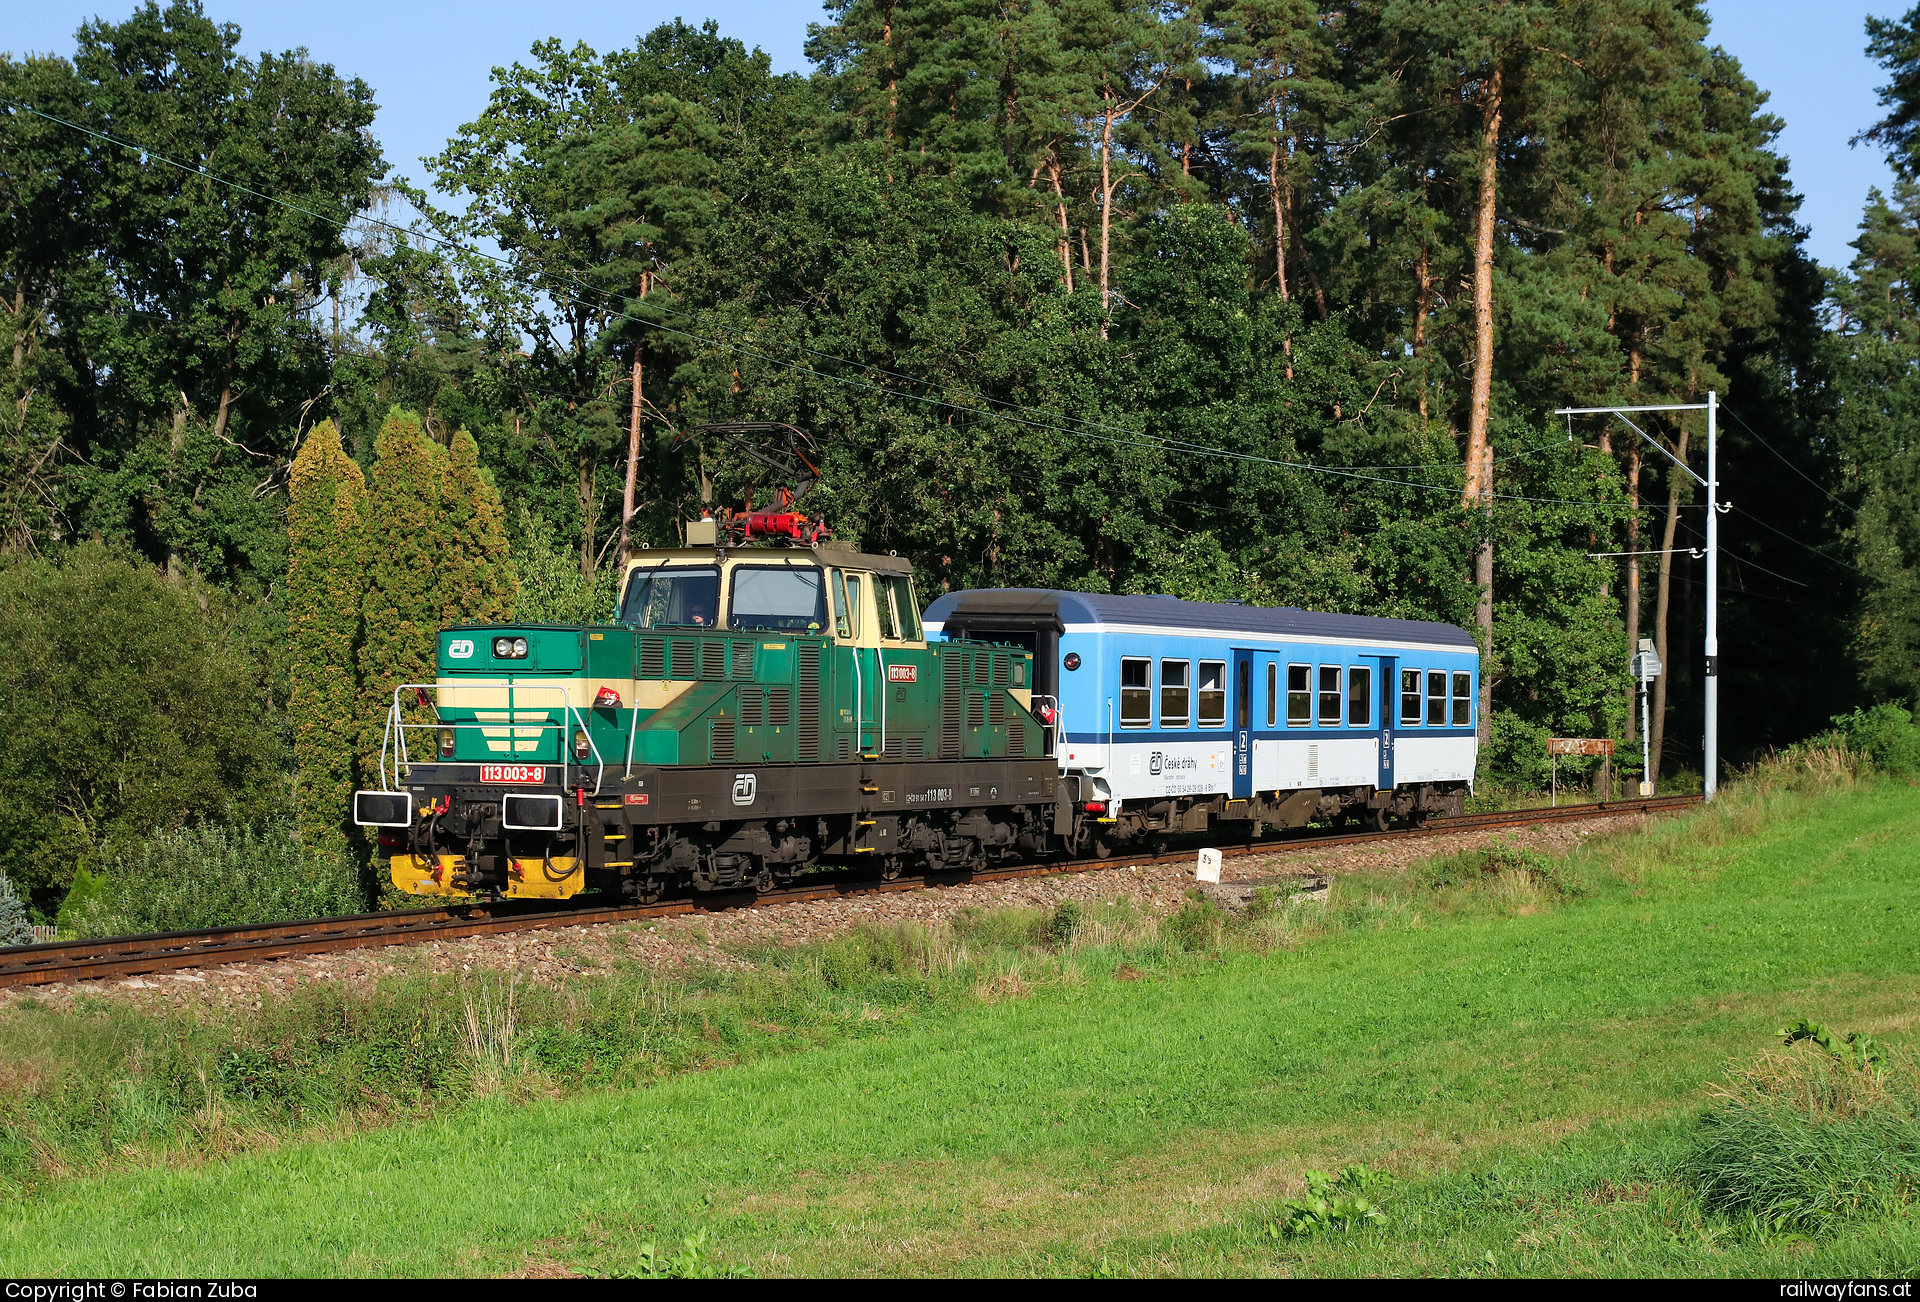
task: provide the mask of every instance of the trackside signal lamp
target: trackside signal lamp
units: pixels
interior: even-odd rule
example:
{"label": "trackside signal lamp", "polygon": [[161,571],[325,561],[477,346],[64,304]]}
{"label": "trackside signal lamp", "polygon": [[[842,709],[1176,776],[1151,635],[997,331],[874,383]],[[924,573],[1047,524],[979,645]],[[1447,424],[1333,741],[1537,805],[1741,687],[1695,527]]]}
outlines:
{"label": "trackside signal lamp", "polygon": [[591,753],[591,743],[587,733],[583,730],[576,730],[573,735],[572,742],[572,750],[577,760],[584,763],[589,757]]}
{"label": "trackside signal lamp", "polygon": [[493,640],[493,655],[495,659],[525,659],[528,653],[528,640],[524,637],[498,637]]}

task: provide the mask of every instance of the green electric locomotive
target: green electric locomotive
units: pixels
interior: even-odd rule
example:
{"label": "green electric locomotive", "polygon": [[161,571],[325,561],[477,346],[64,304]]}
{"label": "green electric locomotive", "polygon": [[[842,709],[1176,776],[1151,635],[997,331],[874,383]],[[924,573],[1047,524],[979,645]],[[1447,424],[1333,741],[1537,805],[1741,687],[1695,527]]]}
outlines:
{"label": "green electric locomotive", "polygon": [[724,530],[712,520],[690,523],[687,547],[637,552],[625,571],[617,622],[605,625],[469,624],[439,634],[436,681],[396,688],[385,727],[380,787],[355,793],[355,822],[377,830],[395,888],[415,895],[566,898],[592,888],[646,903],[674,890],[770,889],[824,862],[869,864],[885,879],[910,866],[937,873],[1070,845],[1076,816],[1054,759],[1054,702],[1034,697],[1032,655],[1015,647],[961,641],[927,643],[908,561],[840,548],[794,517],[754,517],[760,528]]}

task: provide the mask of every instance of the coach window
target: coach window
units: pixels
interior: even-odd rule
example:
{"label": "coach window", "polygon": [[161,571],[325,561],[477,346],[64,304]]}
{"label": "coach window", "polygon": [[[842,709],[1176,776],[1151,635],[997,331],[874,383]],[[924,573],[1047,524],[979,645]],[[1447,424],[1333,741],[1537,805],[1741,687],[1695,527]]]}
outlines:
{"label": "coach window", "polygon": [[1189,684],[1190,662],[1183,660],[1162,660],[1161,665],[1161,724],[1162,728],[1185,727],[1189,725]]}
{"label": "coach window", "polygon": [[1472,678],[1469,672],[1455,672],[1452,676],[1452,726],[1457,727],[1466,727],[1471,725],[1472,713]]}
{"label": "coach window", "polygon": [[1347,670],[1347,722],[1349,727],[1363,728],[1371,725],[1371,675],[1369,667],[1355,666]]}
{"label": "coach window", "polygon": [[1321,665],[1318,671],[1318,686],[1319,708],[1318,721],[1321,726],[1338,727],[1341,721],[1342,709],[1342,667],[1337,665]]}
{"label": "coach window", "polygon": [[1121,662],[1121,726],[1128,728],[1145,728],[1151,725],[1151,692],[1149,681],[1151,661],[1147,659],[1123,658]]}
{"label": "coach window", "polygon": [[1225,662],[1201,661],[1199,667],[1198,696],[1198,722],[1200,727],[1224,727],[1226,719]]}
{"label": "coach window", "polygon": [[1288,665],[1287,723],[1291,727],[1306,726],[1312,722],[1312,705],[1309,681],[1310,666],[1299,664]]}
{"label": "coach window", "polygon": [[1417,669],[1403,669],[1400,674],[1400,726],[1418,726],[1421,722],[1422,714],[1421,671]]}
{"label": "coach window", "polygon": [[1443,727],[1447,724],[1448,674],[1444,671],[1429,671],[1426,676],[1427,690],[1427,714],[1426,721],[1429,726]]}
{"label": "coach window", "polygon": [[1278,662],[1269,661],[1267,665],[1267,675],[1266,726],[1270,729],[1277,727],[1278,693]]}

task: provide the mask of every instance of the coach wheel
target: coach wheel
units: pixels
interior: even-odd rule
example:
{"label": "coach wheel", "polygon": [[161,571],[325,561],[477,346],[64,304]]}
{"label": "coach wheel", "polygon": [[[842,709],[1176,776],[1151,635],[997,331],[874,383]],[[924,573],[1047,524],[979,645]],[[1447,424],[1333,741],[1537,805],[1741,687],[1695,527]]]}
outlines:
{"label": "coach wheel", "polygon": [[1391,821],[1388,808],[1383,806],[1372,809],[1371,822],[1374,831],[1383,833],[1391,830]]}

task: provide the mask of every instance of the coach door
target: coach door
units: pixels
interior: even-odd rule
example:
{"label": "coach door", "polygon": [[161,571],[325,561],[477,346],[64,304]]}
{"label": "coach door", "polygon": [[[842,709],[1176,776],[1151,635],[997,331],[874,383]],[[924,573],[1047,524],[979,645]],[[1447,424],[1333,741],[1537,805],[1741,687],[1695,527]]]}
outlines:
{"label": "coach door", "polygon": [[1235,649],[1234,654],[1234,691],[1232,796],[1236,799],[1248,799],[1252,793],[1252,748],[1253,704],[1252,695],[1253,659],[1251,651]]}
{"label": "coach door", "polygon": [[1365,658],[1375,663],[1375,710],[1374,730],[1378,741],[1378,769],[1375,786],[1379,791],[1392,790],[1395,785],[1395,697],[1398,661],[1394,656],[1371,656]]}

